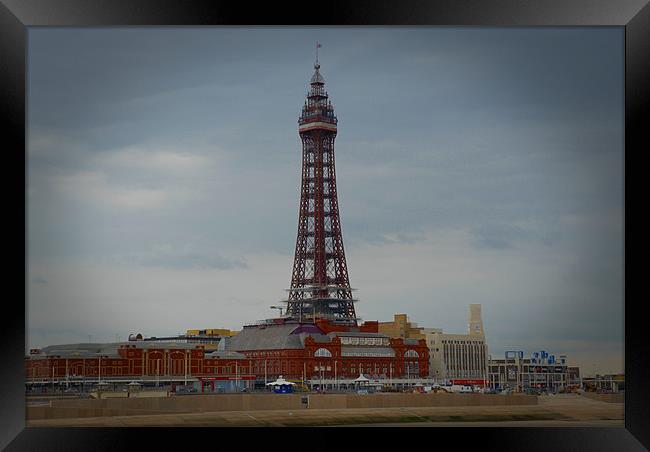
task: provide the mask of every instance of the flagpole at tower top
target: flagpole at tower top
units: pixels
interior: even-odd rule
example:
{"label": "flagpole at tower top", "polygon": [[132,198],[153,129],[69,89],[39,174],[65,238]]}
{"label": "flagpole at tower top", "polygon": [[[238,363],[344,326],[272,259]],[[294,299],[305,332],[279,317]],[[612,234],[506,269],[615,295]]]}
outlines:
{"label": "flagpole at tower top", "polygon": [[316,56],[315,65],[319,65],[318,54],[318,49],[323,46],[318,42],[316,42]]}

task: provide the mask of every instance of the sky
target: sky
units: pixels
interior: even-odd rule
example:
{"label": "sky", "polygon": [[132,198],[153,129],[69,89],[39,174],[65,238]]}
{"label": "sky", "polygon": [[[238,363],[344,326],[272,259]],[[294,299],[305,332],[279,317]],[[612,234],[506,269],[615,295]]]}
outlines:
{"label": "sky", "polygon": [[480,303],[490,355],[501,358],[507,349],[565,354],[587,374],[624,370],[623,223],[624,205],[623,28],[287,27],[135,27],[131,28],[28,28],[27,234],[27,349],[72,342],[125,340],[130,333],[161,336],[198,328],[241,329],[242,325],[279,314],[269,307],[287,297],[297,230],[301,153],[297,121],[312,75],[317,40],[322,74],[339,122],[335,146],[337,183],[344,244],[352,288],[357,288],[356,313],[364,320],[391,321],[395,313],[406,313],[417,326],[439,328],[451,333],[466,332],[470,303]]}

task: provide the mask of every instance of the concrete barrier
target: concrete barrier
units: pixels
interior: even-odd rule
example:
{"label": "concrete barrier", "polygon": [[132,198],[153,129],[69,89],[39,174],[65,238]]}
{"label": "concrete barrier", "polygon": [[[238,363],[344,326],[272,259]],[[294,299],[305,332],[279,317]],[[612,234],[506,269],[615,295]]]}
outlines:
{"label": "concrete barrier", "polygon": [[[52,400],[49,406],[27,406],[27,420],[113,416],[118,416],[221,411],[291,410],[312,409],[379,408],[407,407],[517,405],[534,405],[538,403],[536,396],[516,394],[510,395],[460,394],[429,394],[383,393],[364,395],[352,394],[254,394],[241,394],[190,395],[173,397],[121,398],[63,400]],[[302,397],[309,397],[309,405],[302,403]]]}
{"label": "concrete barrier", "polygon": [[136,398],[157,397],[165,397],[170,395],[169,391],[134,391],[128,393],[128,397],[131,398]]}
{"label": "concrete barrier", "polygon": [[126,398],[130,397],[128,392],[120,391],[115,391],[113,392],[92,392],[91,391],[90,396],[95,399],[120,398]]}

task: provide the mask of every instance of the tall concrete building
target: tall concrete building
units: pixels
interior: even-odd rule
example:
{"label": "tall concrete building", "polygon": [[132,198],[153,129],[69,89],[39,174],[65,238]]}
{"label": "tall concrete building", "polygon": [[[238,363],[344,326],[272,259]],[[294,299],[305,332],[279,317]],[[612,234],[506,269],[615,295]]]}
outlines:
{"label": "tall concrete building", "polygon": [[430,352],[430,374],[433,378],[452,381],[457,384],[484,384],[487,377],[487,364],[488,350],[481,315],[481,304],[470,304],[468,330],[466,334],[455,334],[445,333],[440,329],[423,329]]}
{"label": "tall concrete building", "polygon": [[429,376],[439,380],[449,380],[456,384],[464,384],[485,385],[487,377],[487,367],[488,349],[485,337],[480,304],[469,304],[469,319],[467,333],[463,334],[456,334],[444,333],[441,328],[432,328],[418,327],[416,323],[410,322],[406,314],[395,314],[393,322],[379,322],[379,331],[393,338],[412,339],[425,339],[429,352]]}
{"label": "tall concrete building", "polygon": [[481,304],[470,304],[470,315],[468,329],[470,335],[479,336],[484,336],[483,324],[481,314]]}

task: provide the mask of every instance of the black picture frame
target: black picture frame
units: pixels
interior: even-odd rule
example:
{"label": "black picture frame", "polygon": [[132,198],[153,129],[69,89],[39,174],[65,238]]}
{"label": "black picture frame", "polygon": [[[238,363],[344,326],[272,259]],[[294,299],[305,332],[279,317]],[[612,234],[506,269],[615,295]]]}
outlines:
{"label": "black picture frame", "polygon": [[[5,296],[2,334],[3,356],[0,414],[0,447],[10,450],[117,450],[134,448],[144,439],[145,448],[170,449],[175,442],[185,449],[202,447],[197,444],[205,440],[210,447],[310,448],[377,448],[384,444],[395,444],[388,447],[458,447],[485,450],[640,450],[650,447],[650,426],[648,415],[650,377],[649,350],[642,310],[644,300],[633,299],[631,282],[632,258],[630,251],[643,250],[643,243],[632,242],[630,208],[632,181],[640,182],[640,165],[631,164],[648,146],[648,81],[650,77],[650,7],[647,0],[608,1],[604,0],[464,0],[387,2],[362,0],[354,2],[326,1],[292,4],[167,0],[0,0],[0,94],[5,132],[4,157],[9,169],[4,172],[5,195],[11,203],[5,208],[6,239],[11,245],[11,263],[4,276],[16,290],[17,297]],[[377,429],[339,436],[345,429],[330,431],[303,429],[295,433],[275,430],[249,436],[242,429],[180,429],[25,428],[24,370],[25,310],[18,300],[26,301],[26,219],[25,198],[18,195],[26,189],[25,116],[27,27],[93,26],[200,25],[411,25],[482,26],[620,26],[625,28],[625,287],[625,367],[626,379],[625,428],[466,428],[396,430]]]}

